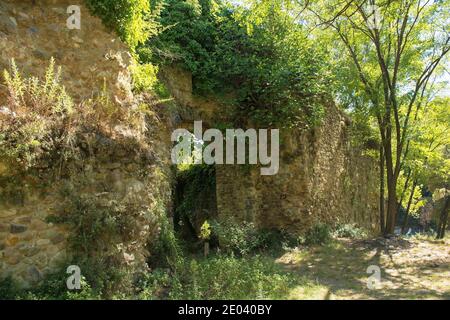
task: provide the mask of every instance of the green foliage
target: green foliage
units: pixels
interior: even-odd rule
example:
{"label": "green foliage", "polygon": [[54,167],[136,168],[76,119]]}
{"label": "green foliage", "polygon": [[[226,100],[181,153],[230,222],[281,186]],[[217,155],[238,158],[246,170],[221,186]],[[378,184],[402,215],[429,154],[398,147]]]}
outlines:
{"label": "green foliage", "polygon": [[0,280],[0,300],[13,300],[16,298],[18,290],[17,285],[11,277],[7,277],[5,278]]}
{"label": "green foliage", "polygon": [[157,26],[152,21],[150,4],[148,0],[86,0],[89,7],[93,12],[101,17],[106,25],[116,30],[123,40],[133,48],[139,43],[144,41],[149,37],[157,32]]}
{"label": "green foliage", "polygon": [[367,232],[363,229],[353,224],[339,224],[335,229],[333,232],[333,237],[343,238],[358,239],[363,238],[367,236]]}
{"label": "green foliage", "polygon": [[126,108],[112,101],[105,83],[100,95],[93,99],[85,100],[82,104],[74,105],[71,98],[67,95],[64,87],[60,82],[61,67],[55,68],[54,61],[52,58],[43,79],[35,77],[23,78],[13,59],[11,63],[11,72],[5,70],[4,75],[7,90],[7,106],[2,108],[2,112],[0,120],[0,156],[3,162],[13,169],[19,171],[24,171],[42,164],[46,167],[57,165],[61,167],[70,159],[80,160],[80,152],[78,148],[79,134],[88,129],[107,136],[111,136],[112,128],[119,123],[127,127],[136,133],[135,143],[139,143],[139,136],[146,130],[142,125],[145,112],[142,108],[138,109]]}
{"label": "green foliage", "polygon": [[297,245],[298,243],[293,237],[283,232],[275,230],[258,229],[253,222],[241,221],[239,222],[231,218],[221,218],[223,219],[211,221],[212,233],[212,238],[217,239],[219,243],[220,249],[224,252],[229,254],[246,255],[263,250],[271,250],[278,251],[284,247],[292,247]]}
{"label": "green foliage", "polygon": [[169,267],[175,270],[184,257],[183,251],[179,241],[176,237],[172,225],[168,219],[165,215],[161,215],[160,222],[159,220],[160,228],[160,232],[158,237],[150,246],[151,256],[149,260],[149,264],[153,267]]}
{"label": "green foliage", "polygon": [[133,83],[134,89],[138,92],[142,92],[146,91],[149,92],[153,90],[156,85],[158,81],[157,76],[158,68],[151,64],[134,64],[130,69],[133,79]]}
{"label": "green foliage", "polygon": [[199,203],[199,199],[209,193],[216,188],[215,185],[216,181],[215,176],[215,167],[210,165],[201,164],[199,165],[189,165],[180,167],[180,169],[177,173],[177,182],[182,186],[183,197],[180,203],[177,204],[176,210],[180,217],[183,216],[192,217]]}
{"label": "green foliage", "polygon": [[261,241],[258,230],[253,223],[244,221],[240,222],[235,221],[232,219],[222,219],[220,222],[216,221],[212,222],[212,228],[214,236],[218,239],[219,243],[221,249],[228,253],[233,253],[241,255],[245,255],[251,253],[257,248],[261,246]]}
{"label": "green foliage", "polygon": [[[70,136],[59,129],[66,124],[73,111],[73,104],[71,98],[66,94],[65,89],[60,83],[61,68],[55,69],[53,57],[43,79],[31,77],[24,80],[13,59],[11,63],[11,72],[4,70],[4,78],[8,93],[8,115],[0,123],[1,130],[0,137],[0,156],[5,161],[25,169],[32,167],[41,158],[50,156],[51,151],[56,149],[64,141],[70,140]],[[69,155],[63,153],[62,158]]]}
{"label": "green foliage", "polygon": [[55,62],[52,57],[49,65],[46,71],[43,81],[36,77],[32,77],[25,80],[22,77],[15,63],[14,59],[11,60],[11,73],[4,69],[4,78],[8,91],[8,106],[14,111],[23,108],[28,108],[37,113],[46,115],[67,114],[71,114],[73,105],[71,98],[67,95],[64,86],[60,84],[61,70],[60,66],[55,72]]}
{"label": "green foliage", "polygon": [[78,192],[84,187],[80,184],[69,184],[60,190],[62,199],[58,215],[48,217],[48,221],[56,223],[62,223],[70,227],[72,231],[69,240],[70,247],[73,257],[74,264],[79,265],[82,270],[83,274],[96,291],[106,295],[119,291],[126,292],[132,289],[131,282],[132,267],[128,266],[124,258],[124,254],[137,238],[142,230],[142,217],[151,215],[146,206],[125,199],[121,200],[109,199],[104,195],[96,195]]}
{"label": "green foliage", "polygon": [[201,227],[200,232],[199,238],[205,241],[209,240],[211,235],[211,227],[207,220],[205,220]]}
{"label": "green foliage", "polygon": [[23,291],[15,298],[27,300],[94,300],[101,299],[101,295],[93,290],[84,276],[80,282],[81,290],[68,290],[66,284],[68,274],[64,272],[66,270],[61,270],[61,271],[48,276],[36,287],[32,289]]}
{"label": "green foliage", "polygon": [[310,229],[307,232],[304,239],[304,244],[309,245],[322,245],[330,243],[332,241],[331,232],[331,228],[329,225],[322,223],[317,223]]}
{"label": "green foliage", "polygon": [[4,279],[0,281],[0,299],[3,300],[88,300],[101,299],[100,295],[91,288],[83,276],[80,284],[82,289],[78,290],[68,290],[66,285],[67,275],[63,269],[59,271],[49,275],[37,285],[31,289],[20,289],[18,284],[10,277]]}
{"label": "green foliage", "polygon": [[323,111],[321,99],[325,94],[328,80],[326,73],[326,60],[322,54],[307,37],[301,26],[293,21],[292,17],[280,6],[275,6],[265,13],[265,19],[255,18],[251,12],[256,8],[244,9],[236,9],[214,0],[187,1],[179,0],[165,0],[159,23],[166,29],[138,49],[142,61],[155,61],[159,63],[168,63],[179,62],[187,69],[192,72],[194,92],[203,95],[233,96],[236,109],[234,116],[236,121],[249,120],[261,125],[287,127],[295,125],[315,125],[321,118]]}
{"label": "green foliage", "polygon": [[143,282],[143,289],[139,297],[143,299],[159,299],[163,298],[174,299],[277,299],[286,298],[293,284],[304,283],[306,282],[298,276],[294,276],[283,271],[280,266],[274,264],[272,259],[256,256],[243,259],[219,255],[208,259],[190,260],[185,260],[174,274],[170,274],[161,270],[148,274]]}

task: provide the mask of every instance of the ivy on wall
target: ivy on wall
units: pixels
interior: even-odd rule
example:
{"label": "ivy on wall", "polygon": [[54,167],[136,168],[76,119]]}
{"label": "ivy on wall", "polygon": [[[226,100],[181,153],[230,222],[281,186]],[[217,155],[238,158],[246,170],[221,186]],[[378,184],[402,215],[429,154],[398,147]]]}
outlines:
{"label": "ivy on wall", "polygon": [[192,73],[194,93],[200,95],[213,95],[221,98],[230,97],[235,106],[234,120],[239,123],[248,120],[258,125],[282,127],[303,126],[313,126],[321,119],[324,112],[320,100],[327,92],[329,78],[327,74],[327,65],[324,53],[309,40],[305,30],[293,20],[283,8],[274,6],[266,10],[264,19],[253,14],[254,8],[236,8],[217,0],[160,0],[163,9],[157,19],[163,31],[148,40],[136,49],[142,61],[160,64],[180,64]]}

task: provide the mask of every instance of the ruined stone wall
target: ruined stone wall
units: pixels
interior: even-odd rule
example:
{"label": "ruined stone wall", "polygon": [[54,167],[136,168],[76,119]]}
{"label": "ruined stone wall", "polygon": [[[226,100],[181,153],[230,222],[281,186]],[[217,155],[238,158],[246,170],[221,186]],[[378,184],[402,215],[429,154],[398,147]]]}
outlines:
{"label": "ruined stone wall", "polygon": [[[157,219],[161,212],[165,214],[170,205],[171,192],[170,147],[170,133],[165,122],[164,113],[155,105],[146,116],[146,133],[135,132],[124,126],[111,128],[112,134],[108,136],[88,129],[78,133],[76,148],[82,151],[83,158],[70,161],[62,166],[58,163],[49,163],[25,172],[15,172],[0,160],[0,279],[11,276],[25,287],[32,285],[48,274],[62,267],[71,256],[70,239],[74,232],[68,226],[49,222],[48,217],[58,215],[66,200],[61,194],[62,189],[68,182],[83,181],[87,186],[74,191],[80,194],[88,194],[105,201],[120,201],[131,197],[148,212],[142,216],[140,233],[131,235],[133,245],[122,249],[125,262],[146,269],[145,260],[149,254],[147,245],[158,233]],[[81,4],[81,30],[70,30],[66,27],[67,9],[74,2],[65,0],[31,1],[0,0],[0,71],[10,67],[10,61],[14,58],[18,67],[23,73],[23,77],[43,75],[51,57],[55,58],[55,64],[62,67],[62,83],[76,104],[96,95],[104,88],[113,101],[126,108],[141,103],[143,98],[132,97],[129,67],[131,62],[126,46]],[[0,108],[9,108],[2,77],[0,84]]]}
{"label": "ruined stone wall", "polygon": [[155,139],[152,148],[140,153],[133,144],[122,143],[100,136],[87,134],[83,137],[84,143],[91,145],[91,153],[88,158],[65,164],[62,172],[56,167],[9,176],[5,173],[0,176],[0,278],[11,276],[24,288],[36,283],[46,275],[67,267],[70,260],[73,264],[70,238],[74,231],[66,224],[52,223],[49,217],[58,217],[65,208],[67,199],[61,191],[70,184],[75,185],[74,194],[92,196],[107,207],[113,202],[121,203],[128,201],[136,204],[145,215],[137,217],[140,225],[137,234],[132,234],[129,242],[111,243],[111,246],[124,245],[121,252],[124,262],[132,268],[146,270],[146,260],[150,253],[146,247],[157,237],[160,214],[166,214],[165,208],[170,207],[171,188],[169,163],[166,157],[168,150],[165,145],[158,145],[158,141],[168,137]]}
{"label": "ruined stone wall", "polygon": [[[260,168],[253,166],[225,165],[216,165],[216,194],[218,215],[222,217],[230,216],[255,222],[259,227],[283,229],[295,233],[302,233],[319,221],[332,224],[339,223],[356,223],[370,230],[376,230],[378,222],[378,174],[376,160],[365,155],[356,147],[350,145],[350,121],[332,102],[325,103],[326,113],[321,125],[310,131],[290,130],[282,130],[280,144],[280,170],[275,176],[260,176]],[[164,70],[163,78],[179,104],[185,108],[179,115],[179,125],[189,129],[195,120],[202,120],[205,129],[223,120],[227,106],[217,101],[208,100],[192,95],[192,81],[188,72],[175,67],[169,67]]]}
{"label": "ruined stone wall", "polygon": [[[131,56],[126,47],[113,33],[109,32],[102,23],[100,18],[92,16],[82,2],[75,3],[69,0],[37,0],[33,5],[31,0],[0,0],[0,70],[9,69],[11,58],[14,58],[19,68],[25,75],[42,76],[52,56],[55,60],[56,65],[63,66],[62,79],[70,96],[78,102],[100,93],[104,87],[119,101],[125,103],[132,99],[129,68]],[[67,12],[67,8],[74,4],[79,5],[81,10],[81,29],[68,29],[67,20],[70,16]],[[4,94],[0,92],[0,101]]]}
{"label": "ruined stone wall", "polygon": [[370,230],[376,230],[378,210],[378,175],[375,160],[362,154],[349,145],[348,122],[344,115],[340,113],[334,105],[329,105],[326,109],[326,114],[321,125],[313,130],[303,132],[294,130],[282,131],[280,145],[280,168],[278,174],[271,176],[261,176],[259,168],[248,169],[248,167],[223,165],[216,168],[218,215],[243,218],[254,222],[261,227],[279,229],[294,233],[303,233],[317,222],[335,223],[356,223]]}

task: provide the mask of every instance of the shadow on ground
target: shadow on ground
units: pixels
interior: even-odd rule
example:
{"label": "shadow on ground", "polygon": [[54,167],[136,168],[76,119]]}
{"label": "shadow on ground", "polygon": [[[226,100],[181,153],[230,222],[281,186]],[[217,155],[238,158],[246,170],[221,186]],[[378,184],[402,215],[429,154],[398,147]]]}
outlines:
{"label": "shadow on ground", "polygon": [[[450,247],[448,243],[425,240],[408,240],[399,238],[389,239],[380,238],[368,240],[350,240],[340,239],[327,246],[308,248],[299,248],[283,255],[276,260],[284,269],[302,276],[318,285],[322,290],[309,297],[315,299],[450,299]],[[381,280],[374,290],[367,287],[368,279],[373,273],[367,273],[368,266],[379,266],[381,273]],[[296,299],[306,298],[300,287],[292,290],[289,298]]]}

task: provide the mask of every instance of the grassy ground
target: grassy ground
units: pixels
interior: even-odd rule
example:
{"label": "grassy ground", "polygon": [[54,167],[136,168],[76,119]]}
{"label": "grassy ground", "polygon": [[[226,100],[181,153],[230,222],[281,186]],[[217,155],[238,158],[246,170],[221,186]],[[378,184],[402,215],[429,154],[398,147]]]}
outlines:
{"label": "grassy ground", "polygon": [[[415,239],[394,238],[390,239],[379,238],[363,240],[337,239],[326,245],[309,247],[305,246],[287,250],[274,254],[265,253],[240,257],[213,254],[207,258],[193,257],[186,259],[175,275],[167,275],[165,280],[161,282],[162,277],[156,277],[157,285],[149,285],[140,299],[294,299],[298,300],[311,299],[450,299],[450,238],[438,242],[429,238]],[[376,266],[380,268],[381,279],[372,289],[368,289],[368,280],[372,273],[367,274],[368,266]]]}
{"label": "grassy ground", "polygon": [[[429,238],[389,239],[380,238],[361,240],[337,239],[326,245],[309,247],[304,246],[293,249],[272,251],[238,257],[228,254],[212,254],[208,257],[192,256],[179,259],[172,270],[168,268],[155,269],[150,273],[144,275],[138,286],[139,289],[133,297],[119,293],[111,298],[120,299],[195,299],[199,300],[226,299],[352,299],[450,299],[450,238],[440,241],[436,241]],[[60,277],[44,280],[41,287],[30,292],[16,292],[6,283],[0,283],[0,299],[97,299],[106,298],[85,284],[80,292],[70,292],[64,287],[67,274],[63,273]],[[379,266],[381,273],[381,281],[375,289],[369,289],[367,285],[369,276],[366,269],[370,266]]]}
{"label": "grassy ground", "polygon": [[[317,285],[316,290],[305,290],[301,285],[291,290],[287,298],[294,299],[450,299],[450,239],[439,241],[428,239],[396,239],[348,240],[340,239],[327,246],[292,250],[279,257],[276,262],[291,274],[299,274]],[[367,268],[371,265],[379,266],[381,271],[381,280],[376,289],[368,289],[367,285],[368,277]]]}

